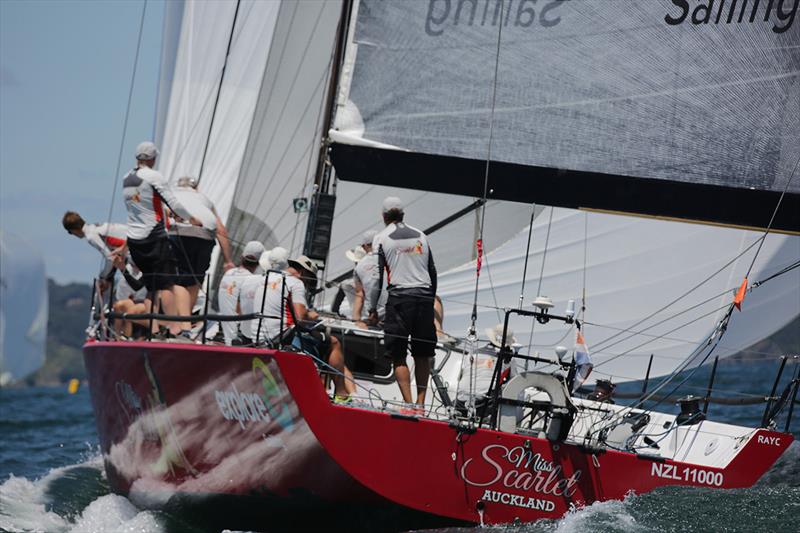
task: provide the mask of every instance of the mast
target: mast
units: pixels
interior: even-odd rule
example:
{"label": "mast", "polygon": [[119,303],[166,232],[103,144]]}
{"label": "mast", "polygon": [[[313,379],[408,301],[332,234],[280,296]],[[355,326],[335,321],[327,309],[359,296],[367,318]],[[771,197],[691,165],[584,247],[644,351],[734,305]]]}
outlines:
{"label": "mast", "polygon": [[309,212],[303,249],[303,254],[321,263],[321,267],[324,271],[329,250],[335,204],[335,190],[332,190],[332,164],[328,156],[331,142],[328,134],[333,121],[340,75],[349,31],[353,0],[343,0],[332,61],[322,124],[320,145],[314,184],[314,194]]}

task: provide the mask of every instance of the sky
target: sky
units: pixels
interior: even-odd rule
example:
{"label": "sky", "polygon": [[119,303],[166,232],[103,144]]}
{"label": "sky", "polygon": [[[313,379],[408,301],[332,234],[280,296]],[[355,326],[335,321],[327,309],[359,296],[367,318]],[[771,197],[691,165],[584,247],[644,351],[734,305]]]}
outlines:
{"label": "sky", "polygon": [[[116,171],[144,0],[50,1],[0,0],[0,230],[21,236],[42,250],[48,276],[60,283],[75,282],[89,283],[99,270],[100,256],[93,248],[66,233],[60,222],[65,210],[78,211],[87,222],[107,222],[114,186],[132,164],[136,144],[153,137],[164,5],[163,0],[147,0],[141,46],[120,170]],[[112,221],[124,222],[126,213],[119,186],[114,194]]]}

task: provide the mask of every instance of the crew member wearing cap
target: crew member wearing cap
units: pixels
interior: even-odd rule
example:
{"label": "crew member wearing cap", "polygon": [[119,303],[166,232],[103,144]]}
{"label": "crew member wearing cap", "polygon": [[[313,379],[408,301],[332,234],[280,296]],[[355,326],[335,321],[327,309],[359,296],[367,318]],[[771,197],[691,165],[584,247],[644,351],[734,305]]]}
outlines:
{"label": "crew member wearing cap", "polygon": [[[355,301],[356,291],[354,277],[349,277],[338,283],[338,289],[331,305],[331,312],[337,315],[344,317],[344,315],[340,312],[342,303],[347,299],[348,307],[352,315],[352,311]],[[354,263],[354,271],[357,264],[366,256],[366,250],[360,245],[345,251],[345,257],[350,261]]]}
{"label": "crew member wearing cap", "polygon": [[[368,230],[362,234],[362,247],[367,254],[358,262],[354,270],[353,277],[355,288],[355,296],[352,308],[352,318],[359,327],[366,328],[368,323],[364,322],[365,317],[369,322],[369,316],[365,308],[364,303],[366,294],[372,294],[380,289],[380,297],[376,308],[378,321],[384,321],[387,295],[385,279],[381,277],[381,270],[378,256],[373,249],[372,243],[378,232],[374,230]],[[384,283],[380,288],[378,283]],[[368,325],[377,325],[377,323],[372,323]]]}
{"label": "crew member wearing cap", "polygon": [[114,263],[114,251],[124,246],[126,241],[128,228],[123,224],[113,223],[93,224],[85,223],[84,219],[76,212],[67,211],[62,218],[62,224],[68,233],[84,240],[103,255],[105,260],[98,277],[100,281],[101,292],[106,289],[115,272]]}
{"label": "crew member wearing cap", "polygon": [[406,363],[409,338],[411,343],[411,354],[415,362],[415,377],[417,392],[416,402],[419,410],[424,404],[430,372],[430,359],[434,357],[437,338],[434,322],[434,298],[436,293],[437,275],[431,251],[425,233],[404,223],[404,211],[402,201],[396,197],[387,197],[383,203],[382,215],[386,227],[373,238],[373,249],[377,250],[381,280],[368,296],[370,321],[377,322],[379,318],[378,309],[384,272],[388,283],[384,328],[386,349],[393,360],[397,382],[405,403],[411,403],[410,372]]}
{"label": "crew member wearing cap", "polygon": [[[471,364],[468,357],[463,359],[460,372],[456,400],[456,409],[467,416],[467,406],[471,393],[475,400],[476,415],[483,417],[487,412],[491,399],[487,397],[494,374],[497,357],[502,346],[513,349],[516,344],[516,339],[510,328],[506,331],[505,342],[503,338],[503,324],[501,323],[485,330],[489,343],[478,349]],[[505,367],[501,376],[501,383],[518,374],[517,359],[512,359],[511,363]]]}
{"label": "crew member wearing cap", "polygon": [[[259,241],[250,241],[245,245],[239,266],[226,271],[221,280],[218,293],[219,308],[222,315],[242,314],[252,312],[253,303],[251,298],[242,298],[243,287],[246,281],[252,278],[263,281],[263,276],[256,274],[259,267],[259,260],[265,248]],[[225,321],[221,323],[226,344],[248,345],[252,344],[250,324],[243,322]]]}
{"label": "crew member wearing cap", "polygon": [[[253,308],[248,312],[259,312],[270,318],[262,319],[261,329],[258,333],[258,337],[272,343],[278,343],[287,330],[299,322],[315,320],[319,317],[316,312],[309,309],[306,297],[307,289],[306,284],[317,283],[317,266],[306,255],[288,261],[289,266],[282,275],[271,271],[267,277],[267,281],[255,295]],[[349,399],[350,392],[345,384],[344,376],[346,371],[341,345],[335,337],[318,330],[307,332],[295,333],[293,344],[305,351],[315,353],[337,371],[333,377],[335,401],[344,402]],[[282,321],[284,330],[280,330]]]}
{"label": "crew member wearing cap", "polygon": [[[136,149],[136,166],[123,179],[123,192],[128,215],[127,224],[127,245],[114,252],[123,256],[127,246],[134,262],[142,272],[148,292],[157,296],[153,301],[160,302],[164,314],[190,316],[191,312],[189,292],[184,288],[174,285],[177,268],[175,255],[167,235],[164,208],[169,207],[174,213],[193,224],[201,225],[177,198],[172,189],[162,175],[153,169],[159,152],[152,142],[141,142]],[[169,333],[179,335],[189,338],[191,323],[186,322],[168,322]]]}
{"label": "crew member wearing cap", "polygon": [[235,266],[232,262],[227,230],[218,215],[213,204],[204,194],[197,190],[197,180],[191,177],[183,177],[177,180],[177,186],[174,190],[176,197],[201,222],[200,226],[194,225],[176,216],[175,221],[169,228],[168,233],[175,251],[178,265],[178,275],[175,280],[176,284],[186,288],[190,296],[190,308],[193,308],[197,300],[199,290],[210,264],[215,239],[219,241],[224,263],[223,269],[227,271]]}

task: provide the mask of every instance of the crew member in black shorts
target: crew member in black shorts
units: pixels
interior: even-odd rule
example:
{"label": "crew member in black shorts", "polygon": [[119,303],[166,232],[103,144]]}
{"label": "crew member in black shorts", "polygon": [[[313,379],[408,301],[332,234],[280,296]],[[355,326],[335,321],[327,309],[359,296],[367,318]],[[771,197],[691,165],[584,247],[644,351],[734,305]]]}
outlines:
{"label": "crew member in black shorts", "polygon": [[[406,403],[411,403],[410,373],[406,361],[410,336],[411,354],[415,361],[416,401],[418,410],[424,405],[430,372],[431,360],[434,356],[437,339],[434,317],[434,298],[436,293],[437,275],[432,255],[425,234],[421,231],[404,223],[404,212],[402,202],[397,197],[387,197],[383,204],[383,219],[386,226],[373,240],[373,250],[378,250],[381,277],[386,274],[389,280],[384,325],[385,344],[388,354],[392,359],[399,388]],[[370,321],[377,321],[377,305],[382,283],[381,279],[369,298]]]}
{"label": "crew member in black shorts", "polygon": [[126,245],[113,252],[124,257],[126,246],[134,262],[141,271],[151,299],[165,314],[186,316],[187,321],[167,322],[171,334],[189,337],[190,322],[188,318],[191,314],[188,292],[180,286],[180,294],[174,284],[177,271],[175,252],[167,236],[165,225],[165,208],[169,207],[172,211],[193,225],[201,225],[199,221],[184,207],[162,175],[153,169],[158,153],[154,143],[144,142],[137,146],[136,155],[137,165],[123,178],[123,192],[128,213]]}

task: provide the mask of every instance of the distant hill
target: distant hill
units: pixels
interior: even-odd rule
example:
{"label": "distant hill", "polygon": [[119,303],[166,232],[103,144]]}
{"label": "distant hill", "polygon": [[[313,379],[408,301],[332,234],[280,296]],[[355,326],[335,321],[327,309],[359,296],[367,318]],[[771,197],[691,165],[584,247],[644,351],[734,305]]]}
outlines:
{"label": "distant hill", "polygon": [[52,385],[66,382],[72,378],[85,379],[85,369],[83,363],[81,348],[85,339],[85,332],[89,318],[89,304],[91,296],[91,286],[87,284],[73,283],[61,286],[52,280],[48,280],[49,302],[48,333],[46,351],[46,361],[43,367],[24,381],[31,385]]}

